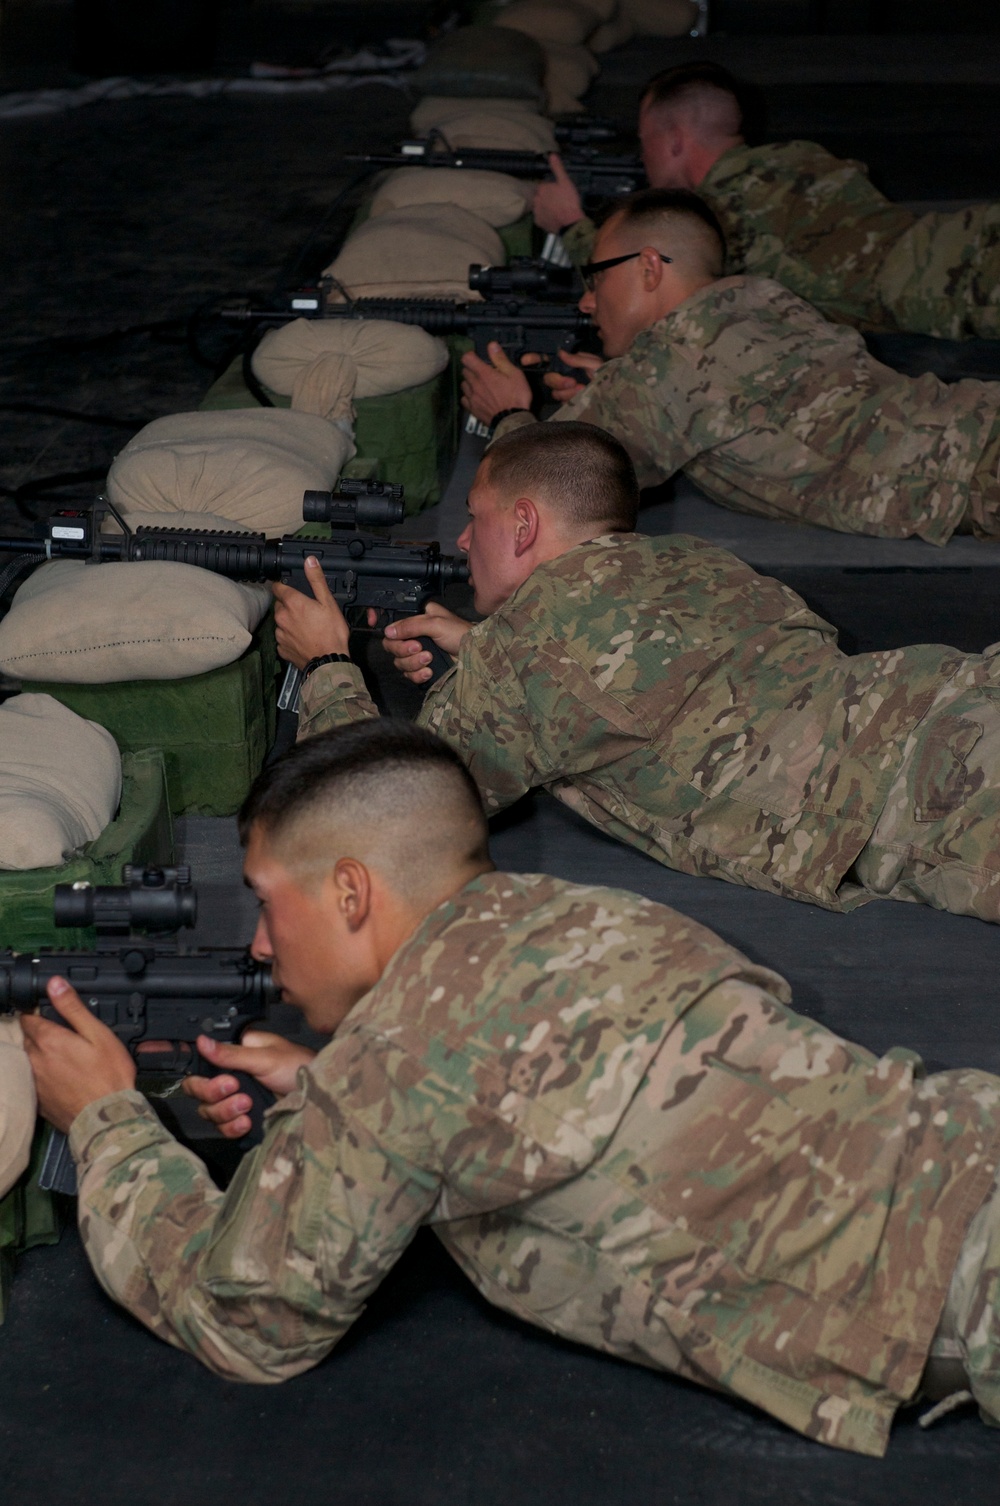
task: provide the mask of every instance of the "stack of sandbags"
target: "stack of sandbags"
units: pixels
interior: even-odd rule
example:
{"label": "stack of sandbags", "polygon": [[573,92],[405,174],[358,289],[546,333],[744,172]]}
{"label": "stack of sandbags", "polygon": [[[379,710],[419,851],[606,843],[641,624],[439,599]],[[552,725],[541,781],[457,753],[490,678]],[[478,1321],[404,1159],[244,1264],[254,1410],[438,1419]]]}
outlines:
{"label": "stack of sandbags", "polygon": [[346,416],[333,422],[310,414],[267,409],[244,409],[231,411],[181,413],[158,419],[144,427],[116,457],[108,477],[107,494],[114,506],[134,524],[145,521],[142,514],[183,511],[213,514],[274,538],[302,526],[302,499],[305,489],[331,490],[355,448]]}
{"label": "stack of sandbags", "polygon": [[[228,665],[245,653],[271,602],[267,585],[233,581],[192,565],[157,561],[90,563],[63,560],[41,565],[18,590],[0,626],[0,669],[15,678],[39,683],[103,685],[136,680],[178,680]],[[203,514],[146,515],[147,526],[221,528],[231,532],[248,532],[229,521]]]}
{"label": "stack of sandbags", "polygon": [[81,718],[46,694],[25,694],[10,698],[0,706],[0,869],[20,871],[61,865],[99,836],[114,818],[121,795],[121,760],[115,740],[104,728]]}
{"label": "stack of sandbags", "polygon": [[516,30],[540,42],[546,54],[545,80],[548,112],[553,115],[572,113],[582,109],[581,99],[598,70],[595,54],[606,51],[629,40],[634,31],[627,16],[619,7],[619,0],[514,0],[496,12],[493,24],[498,28]]}
{"label": "stack of sandbags", "polygon": [[444,343],[418,327],[373,320],[313,321],[300,319],[268,332],[252,354],[253,376],[273,393],[290,399],[292,410],[324,416],[358,400],[397,393],[428,382],[446,368],[450,356]]}

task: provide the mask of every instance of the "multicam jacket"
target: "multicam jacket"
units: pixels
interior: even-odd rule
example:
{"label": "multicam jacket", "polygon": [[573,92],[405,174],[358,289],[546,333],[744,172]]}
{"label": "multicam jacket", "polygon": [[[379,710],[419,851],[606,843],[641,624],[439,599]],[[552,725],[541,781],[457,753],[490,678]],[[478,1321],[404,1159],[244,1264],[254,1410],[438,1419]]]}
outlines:
{"label": "multicam jacket", "polygon": [[[943,545],[966,514],[975,467],[1000,417],[1000,384],[966,379],[948,386],[932,375],[908,378],[874,360],[857,331],[827,322],[799,298],[771,280],[729,277],[698,291],[666,317],[638,335],[626,355],[605,363],[582,392],[559,409],[554,420],[582,420],[604,427],[627,447],[644,486],[660,482],[681,469],[712,499],[736,510],[784,520],[803,521],[845,532],[894,537],[916,536]],[[503,420],[503,433],[522,418]]]}
{"label": "multicam jacket", "polygon": [[[872,184],[862,163],[835,157],[814,142],[796,141],[730,149],[717,160],[697,189],[719,217],[727,240],[726,272],[771,277],[816,306],[828,318],[879,331],[902,330],[950,338],[1000,336],[1000,204],[977,204],[958,210],[918,215],[886,199]],[[583,219],[563,237],[574,261],[590,259],[594,237],[593,223]]]}
{"label": "multicam jacket", "polygon": [[171,1138],[138,1093],[116,1093],[84,1109],[71,1128],[80,1181],[80,1230],[102,1284],[151,1329],[225,1376],[264,1383],[291,1377],[319,1361],[344,1333],[421,1224],[429,1224],[489,1301],[547,1330],[746,1398],[812,1438],[869,1454],[884,1452],[893,1411],[916,1390],[967,1226],[991,1187],[1000,1135],[1000,1080],[982,1072],[923,1074],[918,1060],[903,1050],[877,1058],[790,1011],[787,985],[678,913],[622,891],[572,885],[547,877],[487,873],[430,914],[273,1112],[264,1144],[247,1157],[227,1194],[217,1191],[200,1162]]}
{"label": "multicam jacket", "polygon": [[[464,635],[456,667],[434,684],[417,718],[461,752],[491,813],[542,786],[599,827],[678,870],[722,878],[835,909],[849,908],[870,896],[843,880],[874,827],[909,733],[927,710],[944,677],[968,661],[956,651],[930,645],[847,657],[836,645],[836,633],[783,584],[757,574],[729,553],[692,537],[619,534],[580,545],[537,569],[503,606]],[[378,714],[357,669],[348,663],[317,668],[303,687],[300,737]]]}

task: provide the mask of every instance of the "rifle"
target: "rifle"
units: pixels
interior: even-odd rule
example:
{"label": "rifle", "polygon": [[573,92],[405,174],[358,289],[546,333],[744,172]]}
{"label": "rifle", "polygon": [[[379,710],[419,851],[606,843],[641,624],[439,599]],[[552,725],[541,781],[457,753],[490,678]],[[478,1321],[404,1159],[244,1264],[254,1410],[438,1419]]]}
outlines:
{"label": "rifle", "polygon": [[[367,608],[374,608],[382,618],[404,617],[421,611],[427,600],[451,582],[468,580],[468,567],[463,559],[442,555],[439,544],[393,541],[384,535],[359,532],[359,527],[382,528],[401,522],[404,515],[403,487],[378,481],[341,479],[335,492],[305,491],[303,502],[304,522],[330,524],[331,538],[287,535],[269,542],[263,534],[213,530],[131,527],[102,496],[86,511],[56,512],[40,526],[42,538],[0,538],[0,550],[19,556],[0,576],[1,591],[13,572],[48,559],[69,558],[90,562],[155,560],[192,564],[238,581],[283,581],[310,595],[305,569],[306,558],[318,558],[332,594],[357,627],[365,625]],[[279,711],[296,711],[301,674],[289,664],[278,702]],[[431,653],[435,678],[451,666],[451,659],[425,638],[421,645]],[[119,523],[122,534],[101,534],[100,523],[108,513]]]}
{"label": "rifle", "polygon": [[[426,138],[406,140],[394,151],[348,155],[345,160],[375,169],[409,167],[488,170],[526,179],[553,180],[548,153],[490,148],[452,148],[441,131],[432,131]],[[628,194],[645,185],[646,176],[640,160],[634,156],[613,156],[599,152],[592,145],[573,143],[563,157],[563,164],[585,204]]]}
{"label": "rifle", "polygon": [[[222,1042],[237,1042],[251,1022],[260,1020],[278,999],[269,965],[254,961],[247,948],[188,948],[167,934],[195,924],[197,904],[188,869],[124,866],[122,886],[57,885],[54,892],[54,919],[57,926],[93,926],[96,933],[95,951],[43,948],[32,954],[0,952],[0,1011],[37,1011],[47,1019],[62,1020],[47,998],[46,985],[56,975],[67,979],[93,1013],[128,1047],[142,1073],[178,1082],[193,1070],[215,1076],[220,1070],[200,1056],[194,1044],[201,1033]],[[38,1181],[43,1190],[76,1193],[75,1169],[64,1134],[52,1133]],[[240,1090],[251,1095],[253,1129],[238,1143],[246,1149],[262,1139],[261,1115],[274,1098],[253,1078],[239,1072]]]}
{"label": "rifle", "polygon": [[321,279],[319,287],[292,294],[287,308],[258,307],[247,301],[225,305],[220,312],[224,319],[259,325],[280,325],[298,317],[310,319],[361,319],[384,320],[419,326],[436,335],[459,335],[471,338],[476,354],[487,360],[489,342],[498,341],[513,361],[530,352],[541,357],[539,364],[524,369],[537,397],[546,395],[539,381],[546,371],[559,371],[580,380],[580,372],[567,368],[558,358],[559,350],[587,349],[597,345],[596,330],[590,317],[565,304],[536,301],[515,293],[476,303],[454,303],[444,299],[371,298],[350,299],[343,303],[331,303],[327,295],[335,286],[333,279]]}

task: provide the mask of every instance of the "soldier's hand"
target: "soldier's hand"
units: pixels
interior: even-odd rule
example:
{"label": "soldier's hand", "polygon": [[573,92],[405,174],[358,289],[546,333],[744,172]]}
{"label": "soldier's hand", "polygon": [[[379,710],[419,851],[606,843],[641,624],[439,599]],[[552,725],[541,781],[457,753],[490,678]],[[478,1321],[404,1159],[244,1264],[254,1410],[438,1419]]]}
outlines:
{"label": "soldier's hand", "polygon": [[277,648],[282,659],[301,669],[310,659],[330,653],[347,653],[350,631],[340,608],[329,589],[319,562],[311,555],[305,562],[307,580],[312,592],[311,597],[283,583],[272,583],[272,589],[275,599],[274,613]]}
{"label": "soldier's hand", "polygon": [[452,657],[457,657],[462,639],[473,625],[437,603],[430,602],[425,613],[391,623],[385,630],[383,645],[394,659],[394,667],[413,684],[424,684],[433,677],[430,653],[422,648],[419,638],[428,638]]}
{"label": "soldier's hand", "polygon": [[112,1093],[134,1087],[136,1070],[128,1050],[109,1028],[99,1021],[65,980],[56,976],[47,983],[47,996],[69,1027],[28,1013],[21,1017],[26,1052],[35,1077],[39,1111],[58,1131],[67,1132],[79,1112],[89,1104]]}
{"label": "soldier's hand", "polygon": [[563,364],[580,370],[586,379],[582,382],[561,372],[553,372],[545,375],[543,380],[556,402],[565,403],[584,390],[588,380],[604,364],[601,357],[590,353],[571,353],[560,349],[559,356]]}
{"label": "soldier's hand", "polygon": [[489,342],[488,349],[490,361],[484,361],[472,351],[463,356],[462,406],[483,424],[488,424],[497,413],[509,409],[530,409],[532,397],[530,385],[522,370],[509,359],[498,342]]}
{"label": "soldier's hand", "polygon": [[218,1042],[207,1036],[198,1037],[198,1050],[211,1064],[227,1070],[214,1077],[190,1076],[184,1079],[182,1091],[199,1102],[198,1115],[216,1126],[224,1137],[238,1139],[250,1132],[252,1103],[248,1094],[241,1092],[237,1077],[226,1075],[226,1071],[240,1071],[252,1076],[279,1098],[293,1090],[299,1068],[312,1060],[316,1053],[270,1032],[248,1030],[239,1045]]}
{"label": "soldier's hand", "polygon": [[555,182],[541,182],[535,189],[532,206],[532,211],[535,222],[544,232],[557,233],[583,218],[583,206],[578,192],[572,180],[567,173],[560,156],[553,152],[548,158]]}

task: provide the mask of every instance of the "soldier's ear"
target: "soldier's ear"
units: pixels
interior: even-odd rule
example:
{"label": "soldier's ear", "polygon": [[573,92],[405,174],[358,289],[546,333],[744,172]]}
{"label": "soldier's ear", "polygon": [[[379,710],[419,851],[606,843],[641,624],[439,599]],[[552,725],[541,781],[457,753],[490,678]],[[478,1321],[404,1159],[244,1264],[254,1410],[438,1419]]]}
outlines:
{"label": "soldier's ear", "polygon": [[370,914],[372,899],[372,888],[370,874],[363,863],[353,858],[340,858],[330,876],[331,898],[339,915],[351,931],[356,931],[364,924]]}
{"label": "soldier's ear", "polygon": [[658,251],[651,247],[644,247],[640,254],[640,264],[644,286],[647,291],[654,291],[659,287],[664,275],[665,265]]}
{"label": "soldier's ear", "polygon": [[531,498],[522,497],[515,502],[513,507],[514,523],[514,556],[520,558],[533,546],[537,539],[539,528],[539,513],[536,505]]}

